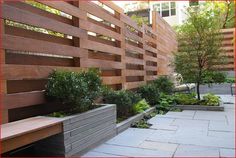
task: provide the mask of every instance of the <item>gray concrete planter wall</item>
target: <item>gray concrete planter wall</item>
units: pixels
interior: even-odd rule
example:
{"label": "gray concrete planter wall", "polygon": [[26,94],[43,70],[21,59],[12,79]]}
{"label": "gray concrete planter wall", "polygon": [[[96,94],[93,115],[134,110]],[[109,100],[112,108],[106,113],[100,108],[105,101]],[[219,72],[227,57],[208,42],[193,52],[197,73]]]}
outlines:
{"label": "gray concrete planter wall", "polygon": [[118,134],[129,128],[131,125],[132,124],[137,121],[141,120],[145,115],[145,114],[149,114],[153,112],[155,109],[155,107],[151,107],[153,108],[148,109],[142,113],[141,113],[129,118],[128,119],[121,122],[117,124],[116,129],[116,134]]}
{"label": "gray concrete planter wall", "polygon": [[180,109],[183,110],[196,110],[211,111],[224,111],[223,101],[222,103],[221,101],[220,106],[211,106],[197,105],[175,105],[175,107]]}
{"label": "gray concrete planter wall", "polygon": [[103,142],[116,135],[116,105],[106,105],[99,108],[82,113],[77,115],[66,117],[63,123],[63,133],[56,135],[45,140],[40,143],[40,150],[44,149],[44,152],[47,152],[49,154],[59,156],[67,156],[80,155],[88,150],[93,147]]}

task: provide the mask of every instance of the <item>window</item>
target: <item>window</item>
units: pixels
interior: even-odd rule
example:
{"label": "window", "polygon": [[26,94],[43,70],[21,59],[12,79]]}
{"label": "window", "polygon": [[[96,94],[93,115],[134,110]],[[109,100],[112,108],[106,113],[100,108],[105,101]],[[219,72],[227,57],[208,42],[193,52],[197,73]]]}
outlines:
{"label": "window", "polygon": [[175,2],[171,2],[171,16],[176,15],[176,3]]}
{"label": "window", "polygon": [[162,9],[161,14],[162,12],[162,17],[166,17],[169,16],[169,2],[164,2],[166,3],[162,3],[162,7],[161,7]]}
{"label": "window", "polygon": [[157,11],[160,15],[160,16],[165,17],[172,16],[176,15],[176,2],[161,2],[163,3],[158,3],[153,5],[153,10]]}

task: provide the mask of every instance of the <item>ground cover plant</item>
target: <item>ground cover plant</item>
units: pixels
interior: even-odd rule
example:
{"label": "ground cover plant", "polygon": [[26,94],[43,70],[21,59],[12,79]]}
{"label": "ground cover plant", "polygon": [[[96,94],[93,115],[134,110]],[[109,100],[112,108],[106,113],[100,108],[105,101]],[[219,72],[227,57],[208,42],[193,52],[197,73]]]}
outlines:
{"label": "ground cover plant", "polygon": [[196,93],[185,94],[183,93],[179,93],[174,95],[174,99],[176,103],[176,104],[185,105],[196,105],[213,106],[219,106],[220,104],[220,97],[217,96],[213,94],[209,93],[204,95],[202,99],[200,100],[199,101],[196,97]]}

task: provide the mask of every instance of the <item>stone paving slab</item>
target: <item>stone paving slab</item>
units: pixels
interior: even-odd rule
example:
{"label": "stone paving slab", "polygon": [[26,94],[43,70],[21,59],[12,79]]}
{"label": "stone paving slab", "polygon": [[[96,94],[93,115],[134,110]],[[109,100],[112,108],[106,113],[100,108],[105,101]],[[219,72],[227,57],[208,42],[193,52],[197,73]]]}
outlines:
{"label": "stone paving slab", "polygon": [[130,128],[115,137],[106,142],[106,144],[120,145],[136,147],[144,141],[150,135],[154,132],[155,132],[154,130],[144,129],[132,128]]}
{"label": "stone paving slab", "polygon": [[82,156],[83,157],[119,157],[122,155],[116,155],[103,153],[94,151],[91,151]]}
{"label": "stone paving slab", "polygon": [[95,152],[100,152],[108,154],[113,154],[123,156],[128,156],[133,157],[144,156],[167,157],[172,157],[172,155],[173,153],[168,151],[154,150],[146,149],[142,148],[138,148],[123,146],[112,145],[106,144],[104,144],[94,149]]}
{"label": "stone paving slab", "polygon": [[231,158],[235,157],[235,150],[231,149],[219,149],[220,151],[220,157],[233,157]]}
{"label": "stone paving slab", "polygon": [[228,124],[227,122],[223,121],[210,121],[209,128],[209,130],[214,131],[224,131],[228,132],[226,131],[230,132],[234,132],[235,130],[234,124],[233,126]]}
{"label": "stone paving slab", "polygon": [[176,151],[174,157],[187,157],[185,156],[194,157],[219,157],[219,149],[215,148],[204,147],[200,146],[194,146],[184,145],[180,145]]}
{"label": "stone paving slab", "polygon": [[142,148],[144,148],[156,150],[166,151],[174,153],[176,150],[178,146],[178,144],[165,143],[161,142],[143,141],[145,142],[141,143],[139,147]]}
{"label": "stone paving slab", "polygon": [[158,125],[156,124],[161,125],[169,125],[176,119],[172,118],[166,118],[160,117],[163,115],[156,115],[158,116],[151,118],[152,119],[148,120],[148,123],[155,125]]}
{"label": "stone paving slab", "polygon": [[212,137],[223,138],[227,139],[231,139],[235,140],[235,133],[234,132],[230,132],[216,131],[209,131],[208,134],[208,136]]}
{"label": "stone paving slab", "polygon": [[153,125],[149,128],[151,129],[160,130],[165,130],[176,131],[178,128],[178,126],[170,125],[163,125],[155,124],[157,125]]}

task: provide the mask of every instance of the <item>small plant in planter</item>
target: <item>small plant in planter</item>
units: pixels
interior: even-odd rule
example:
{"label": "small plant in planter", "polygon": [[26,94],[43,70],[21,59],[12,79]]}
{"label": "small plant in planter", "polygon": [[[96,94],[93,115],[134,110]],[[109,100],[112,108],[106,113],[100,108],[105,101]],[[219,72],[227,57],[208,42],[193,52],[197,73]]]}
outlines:
{"label": "small plant in planter", "polygon": [[116,104],[117,106],[117,114],[118,118],[126,118],[135,114],[134,107],[134,105],[142,99],[139,94],[129,91],[125,90],[121,90],[115,91],[114,90],[105,88],[105,90],[103,93],[104,102],[110,104]]}
{"label": "small plant in planter", "polygon": [[203,99],[199,100],[196,98],[196,94],[195,93],[187,94],[181,93],[177,93],[179,94],[175,94],[175,101],[177,104],[184,105],[197,105],[214,106],[219,106],[220,104],[220,97],[214,95],[209,93],[203,96]]}
{"label": "small plant in planter", "polygon": [[137,91],[137,94],[138,92],[141,96],[143,98],[152,106],[156,105],[158,103],[159,99],[159,90],[156,86],[155,88],[155,85],[151,83],[151,84],[144,85],[140,87]]}
{"label": "small plant in planter", "polygon": [[100,72],[96,69],[90,69],[87,71],[76,72],[62,71],[54,71],[49,77],[48,82],[46,86],[46,97],[51,100],[55,100],[67,105],[68,105],[68,109],[60,114],[59,113],[55,113],[56,116],[66,115],[66,114],[70,115],[71,114],[78,113],[86,111],[95,107],[93,103],[96,98],[100,96],[101,92],[102,81],[100,77]]}
{"label": "small plant in planter", "polygon": [[168,78],[167,76],[160,76],[159,78],[153,81],[153,85],[158,89],[160,93],[169,94],[171,94],[173,92],[174,86],[173,82],[169,79]]}
{"label": "small plant in planter", "polygon": [[219,106],[220,104],[220,97],[214,95],[210,93],[209,93],[203,96],[202,104],[201,102],[202,105],[211,106]]}
{"label": "small plant in planter", "polygon": [[152,124],[149,124],[146,119],[141,119],[141,120],[136,122],[131,125],[131,127],[136,128],[146,128],[144,129],[150,128],[151,125],[152,127]]}
{"label": "small plant in planter", "polygon": [[133,106],[133,109],[135,113],[141,113],[150,108],[150,106],[146,101],[145,99],[144,99],[140,101]]}
{"label": "small plant in planter", "polygon": [[199,103],[199,101],[196,97],[196,93],[192,93],[188,94],[184,93],[176,93],[174,96],[174,97],[176,104],[189,105],[195,105]]}

